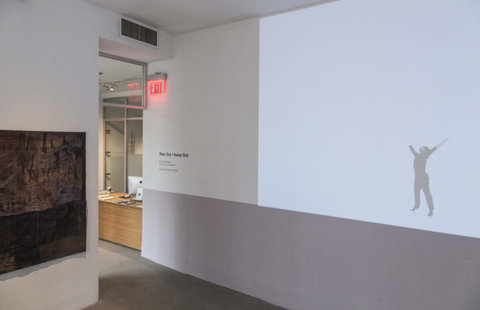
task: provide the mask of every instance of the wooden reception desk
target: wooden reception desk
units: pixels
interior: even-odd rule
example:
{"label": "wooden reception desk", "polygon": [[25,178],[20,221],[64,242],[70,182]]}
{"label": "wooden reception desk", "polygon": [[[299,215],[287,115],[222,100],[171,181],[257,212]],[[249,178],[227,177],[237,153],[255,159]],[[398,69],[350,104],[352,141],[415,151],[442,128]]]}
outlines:
{"label": "wooden reception desk", "polygon": [[[124,195],[124,193],[114,193],[99,195],[99,238],[105,240],[116,243],[139,250],[141,250],[142,234],[142,202],[136,202],[132,199],[123,199],[119,197]],[[120,204],[127,201],[134,202],[133,204],[126,205]]]}

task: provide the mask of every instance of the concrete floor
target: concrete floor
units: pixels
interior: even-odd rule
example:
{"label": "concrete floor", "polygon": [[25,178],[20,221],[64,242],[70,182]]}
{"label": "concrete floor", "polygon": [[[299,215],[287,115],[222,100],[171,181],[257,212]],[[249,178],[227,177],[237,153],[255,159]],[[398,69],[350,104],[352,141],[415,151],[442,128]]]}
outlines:
{"label": "concrete floor", "polygon": [[284,309],[258,299],[178,272],[150,261],[140,256],[140,252],[138,251],[100,240],[99,245],[99,302],[84,310],[93,310],[106,309],[111,310],[150,309],[167,310],[171,309],[180,310],[213,310],[217,309],[221,310],[236,309],[273,310]]}

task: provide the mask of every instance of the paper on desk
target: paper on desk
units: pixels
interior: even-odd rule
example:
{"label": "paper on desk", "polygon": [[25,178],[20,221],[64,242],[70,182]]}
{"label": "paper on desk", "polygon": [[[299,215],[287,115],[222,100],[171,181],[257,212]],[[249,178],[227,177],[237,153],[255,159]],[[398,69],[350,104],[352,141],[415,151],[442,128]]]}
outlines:
{"label": "paper on desk", "polygon": [[100,200],[105,200],[114,199],[114,197],[110,196],[99,196],[98,200],[99,199]]}

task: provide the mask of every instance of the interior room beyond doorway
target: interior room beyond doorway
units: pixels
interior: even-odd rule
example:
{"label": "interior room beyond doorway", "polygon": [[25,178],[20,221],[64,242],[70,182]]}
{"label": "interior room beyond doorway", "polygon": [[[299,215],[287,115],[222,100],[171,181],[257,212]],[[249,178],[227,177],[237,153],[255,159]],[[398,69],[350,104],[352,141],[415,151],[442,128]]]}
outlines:
{"label": "interior room beyond doorway", "polygon": [[145,106],[145,93],[144,89],[146,68],[145,64],[109,55],[102,54],[99,58],[99,103],[100,109],[99,134],[99,238],[141,251],[142,229],[142,212],[143,190],[142,161],[143,151],[143,110]]}

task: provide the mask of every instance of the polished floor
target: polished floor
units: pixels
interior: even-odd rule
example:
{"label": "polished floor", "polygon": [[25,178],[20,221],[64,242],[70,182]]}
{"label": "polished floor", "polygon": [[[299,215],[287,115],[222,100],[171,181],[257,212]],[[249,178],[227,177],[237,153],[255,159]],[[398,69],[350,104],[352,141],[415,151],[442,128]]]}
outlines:
{"label": "polished floor", "polygon": [[84,310],[94,310],[105,309],[112,310],[149,309],[168,310],[172,309],[179,310],[238,310],[242,309],[263,310],[284,309],[255,298],[175,271],[152,262],[140,256],[140,252],[104,241],[99,241],[99,302]]}

